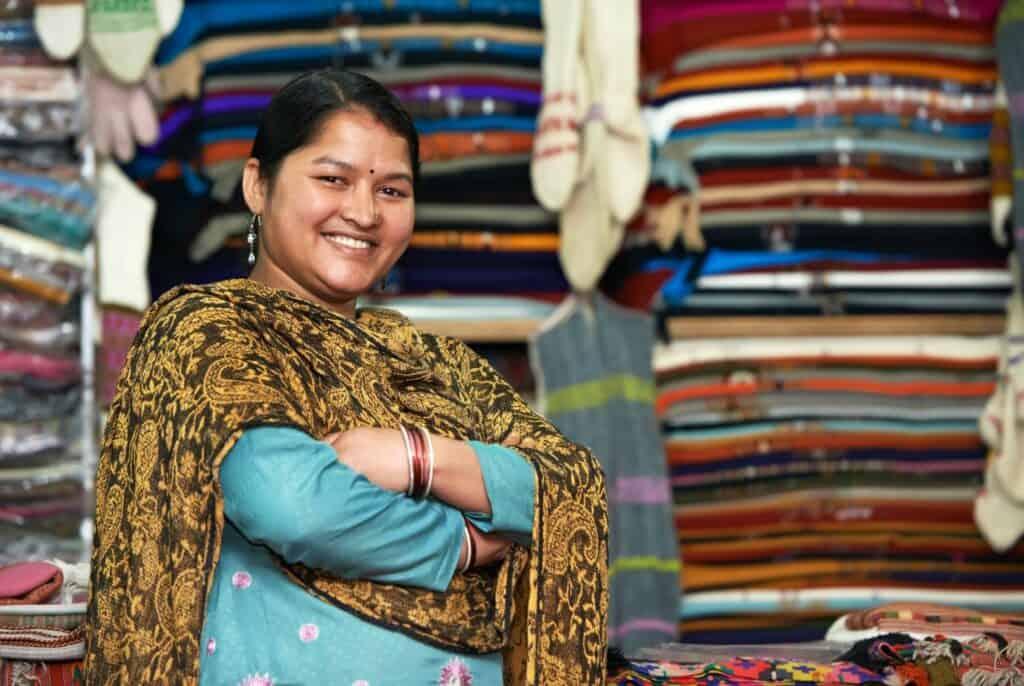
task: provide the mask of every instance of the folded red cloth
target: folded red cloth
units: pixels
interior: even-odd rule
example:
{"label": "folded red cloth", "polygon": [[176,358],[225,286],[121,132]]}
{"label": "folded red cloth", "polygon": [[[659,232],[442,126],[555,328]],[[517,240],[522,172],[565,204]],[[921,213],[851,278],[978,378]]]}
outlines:
{"label": "folded red cloth", "polygon": [[0,568],[0,605],[31,604],[45,603],[59,591],[63,583],[63,575],[60,569],[54,565],[44,562],[20,562]]}
{"label": "folded red cloth", "polygon": [[84,665],[82,659],[77,660],[40,662],[34,661],[4,660],[0,666],[0,686],[17,686],[28,682],[38,686],[81,686],[84,682]]}

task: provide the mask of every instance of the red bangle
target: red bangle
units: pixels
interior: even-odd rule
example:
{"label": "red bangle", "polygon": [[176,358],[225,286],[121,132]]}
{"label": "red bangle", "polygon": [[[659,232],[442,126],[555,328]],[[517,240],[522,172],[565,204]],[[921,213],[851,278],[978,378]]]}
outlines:
{"label": "red bangle", "polygon": [[425,445],[422,437],[419,431],[410,429],[409,434],[412,447],[413,469],[413,474],[414,478],[412,492],[413,497],[421,497],[425,489],[426,481],[426,474]]}

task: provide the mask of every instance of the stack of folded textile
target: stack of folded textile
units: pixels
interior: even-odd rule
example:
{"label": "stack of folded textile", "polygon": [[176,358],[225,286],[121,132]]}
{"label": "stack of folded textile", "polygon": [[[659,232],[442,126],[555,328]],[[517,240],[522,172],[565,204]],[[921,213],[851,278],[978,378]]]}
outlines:
{"label": "stack of folded textile", "polygon": [[625,685],[664,684],[688,684],[696,686],[789,686],[879,684],[883,679],[878,671],[838,658],[847,648],[847,644],[820,641],[810,643],[794,644],[717,646],[708,644],[687,644],[669,643],[643,650],[637,660],[610,661],[608,683]]}
{"label": "stack of folded textile", "polygon": [[551,301],[567,289],[557,261],[558,236],[555,218],[537,205],[530,187],[529,160],[540,99],[542,38],[539,0],[366,0],[301,2],[209,0],[187,3],[177,29],[164,41],[157,57],[164,99],[168,100],[157,144],[141,151],[128,170],[158,201],[150,274],[154,296],[183,281],[207,281],[245,273],[244,237],[249,221],[238,183],[263,109],[279,87],[304,70],[338,65],[367,74],[391,88],[411,110],[421,137],[422,180],[417,190],[417,229],[410,247],[389,280],[389,292],[407,295],[443,291],[454,294],[525,295]]}
{"label": "stack of folded textile", "polygon": [[990,143],[997,77],[992,36],[998,0],[959,0],[949,2],[804,0],[643,0],[643,56],[648,78],[648,118],[657,150],[645,216],[637,222],[606,284],[629,304],[694,315],[864,313],[1000,313],[1011,282],[1005,270],[1005,248],[997,243],[990,221]]}
{"label": "stack of folded textile", "polygon": [[76,579],[66,582],[61,567],[47,562],[22,562],[0,568],[0,686],[19,686],[26,684],[41,686],[69,686],[83,683],[82,662],[85,646],[85,607],[77,577],[88,574],[83,569],[70,568]]}
{"label": "stack of folded textile", "polygon": [[735,657],[721,661],[691,664],[682,664],[665,660],[654,662],[638,662],[610,679],[609,683],[626,685],[657,684],[674,684],[694,686],[852,686],[876,684],[880,681],[879,674],[850,663],[823,664],[770,658]]}
{"label": "stack of folded textile", "polygon": [[50,61],[41,48],[31,25],[31,5],[12,1],[0,11],[0,563],[23,557],[80,556],[79,529],[83,509],[77,414],[82,379],[79,355],[79,310],[77,301],[87,265],[83,249],[90,236],[96,205],[94,193],[82,176],[82,163],[75,152],[74,138],[78,131],[80,91],[73,66]]}
{"label": "stack of folded textile", "polygon": [[683,558],[681,628],[684,640],[720,643],[819,639],[837,615],[891,601],[953,602],[981,609],[1009,611],[1024,608],[1024,543],[997,555],[977,531],[972,504],[982,480],[986,456],[977,421],[994,386],[998,342],[993,338],[912,337],[788,338],[680,341],[656,348],[657,407],[663,426]]}
{"label": "stack of folded textile", "polygon": [[896,686],[1003,686],[1020,684],[1024,679],[1024,642],[999,633],[995,627],[978,624],[970,639],[960,640],[939,634],[915,638],[905,633],[884,633],[852,643],[832,641],[764,646],[727,646],[668,644],[644,651],[640,659],[610,665],[608,684],[637,686],[661,684],[687,684],[693,686],[853,686],[861,684]]}
{"label": "stack of folded textile", "polygon": [[968,608],[924,603],[899,603],[875,607],[870,609],[843,615],[831,627],[826,638],[832,641],[856,641],[891,633],[906,634],[917,640],[937,635],[960,640],[971,640],[982,634],[998,634],[1007,642],[1024,642],[1024,616],[994,612],[984,612]]}

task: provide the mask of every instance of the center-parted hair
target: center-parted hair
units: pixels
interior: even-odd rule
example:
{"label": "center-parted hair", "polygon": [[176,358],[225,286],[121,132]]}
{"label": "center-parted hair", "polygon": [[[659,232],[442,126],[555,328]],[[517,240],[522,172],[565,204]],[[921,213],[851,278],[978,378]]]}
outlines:
{"label": "center-parted hair", "polygon": [[282,162],[290,153],[314,140],[329,117],[339,112],[363,109],[407,143],[414,184],[419,179],[419,139],[412,118],[395,95],[378,82],[362,74],[340,69],[324,69],[303,74],[290,81],[275,94],[265,111],[254,141],[251,154],[260,164],[260,175],[272,185]]}

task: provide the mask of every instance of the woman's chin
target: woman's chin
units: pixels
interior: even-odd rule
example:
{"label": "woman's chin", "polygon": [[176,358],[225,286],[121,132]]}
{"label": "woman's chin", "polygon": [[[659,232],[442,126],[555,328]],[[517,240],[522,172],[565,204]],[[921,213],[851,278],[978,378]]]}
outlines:
{"label": "woman's chin", "polygon": [[351,300],[369,293],[373,289],[374,281],[361,278],[355,279],[349,277],[324,280],[326,290],[334,301],[344,301]]}

